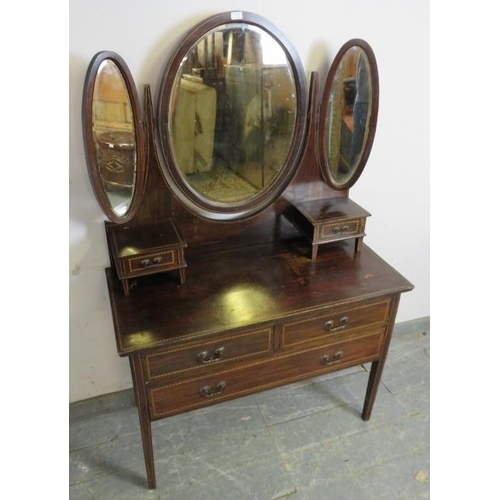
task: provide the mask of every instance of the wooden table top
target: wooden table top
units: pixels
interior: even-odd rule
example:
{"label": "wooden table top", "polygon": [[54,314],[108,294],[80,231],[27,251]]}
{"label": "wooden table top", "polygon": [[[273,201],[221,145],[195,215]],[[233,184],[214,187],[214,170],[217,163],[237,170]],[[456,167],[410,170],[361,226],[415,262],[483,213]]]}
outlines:
{"label": "wooden table top", "polygon": [[359,254],[354,255],[353,240],[334,244],[325,249],[313,263],[310,258],[310,246],[304,238],[297,238],[283,242],[276,242],[203,255],[187,260],[186,284],[180,286],[177,273],[165,273],[139,278],[129,297],[125,295],[113,269],[107,267],[106,274],[116,336],[118,354],[125,355],[229,330],[274,322],[291,315],[315,310],[323,307],[410,291],[414,286],[364,244]]}

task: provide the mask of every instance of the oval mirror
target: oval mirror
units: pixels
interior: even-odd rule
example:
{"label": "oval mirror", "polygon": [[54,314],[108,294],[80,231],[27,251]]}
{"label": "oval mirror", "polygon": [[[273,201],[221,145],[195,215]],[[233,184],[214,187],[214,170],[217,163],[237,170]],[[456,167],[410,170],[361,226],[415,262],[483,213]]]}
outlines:
{"label": "oval mirror", "polygon": [[333,62],[327,77],[319,114],[319,159],[324,178],[329,185],[336,189],[342,190],[350,188],[360,176],[364,168],[371,150],[376,128],[378,109],[378,72],[375,56],[370,46],[364,40],[354,39],[343,45]]}
{"label": "oval mirror", "polygon": [[144,137],[140,115],[138,94],[129,70],[122,58],[116,53],[104,51],[95,55],[89,65],[84,86],[82,117],[85,149],[88,169],[95,195],[99,204],[107,217],[113,222],[125,223],[135,215],[143,193],[145,180],[145,150]]}
{"label": "oval mirror", "polygon": [[259,212],[277,198],[294,175],[304,140],[306,109],[306,93],[305,74],[296,51],[281,33],[268,21],[257,15],[244,12],[229,12],[211,17],[194,28],[192,32],[181,44],[166,67],[160,90],[158,123],[161,148],[166,161],[164,173],[168,183],[176,195],[187,208],[200,217],[213,220],[233,220],[245,218]]}

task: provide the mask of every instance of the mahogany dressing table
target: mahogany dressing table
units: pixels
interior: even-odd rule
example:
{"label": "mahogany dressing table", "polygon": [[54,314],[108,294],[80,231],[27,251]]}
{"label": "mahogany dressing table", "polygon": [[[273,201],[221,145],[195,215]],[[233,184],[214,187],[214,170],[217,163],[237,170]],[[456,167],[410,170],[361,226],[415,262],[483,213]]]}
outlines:
{"label": "mahogany dressing table", "polygon": [[[318,78],[313,72],[307,99],[305,76],[295,49],[269,21],[247,12],[227,12],[203,21],[183,40],[167,64],[160,89],[155,123],[150,87],[144,86],[144,116],[141,112],[136,88],[124,60],[114,52],[101,52],[93,58],[86,77],[83,102],[84,135],[89,172],[96,197],[109,221],[105,223],[111,264],[106,273],[118,354],[129,358],[139,417],[149,489],[156,486],[151,421],[356,365],[372,363],[361,418],[370,419],[390,342],[401,294],[414,286],[362,242],[368,213],[349,199],[348,193],[366,163],[374,136],[378,102],[378,79],[374,55],[366,42],[355,38],[342,47],[329,72],[322,98],[318,103]],[[102,163],[101,133],[109,137],[125,131],[134,139],[132,153],[114,155],[112,162]],[[361,96],[364,83],[356,74],[363,65],[368,66],[369,104],[359,116],[355,95]],[[341,122],[351,122],[351,149],[346,151]],[[113,182],[118,170],[125,168],[127,183]],[[274,60],[265,53],[270,44],[282,54]],[[355,133],[360,123],[363,129],[357,147]],[[106,146],[113,154],[120,149],[106,142]],[[314,239],[317,226],[324,239]]]}

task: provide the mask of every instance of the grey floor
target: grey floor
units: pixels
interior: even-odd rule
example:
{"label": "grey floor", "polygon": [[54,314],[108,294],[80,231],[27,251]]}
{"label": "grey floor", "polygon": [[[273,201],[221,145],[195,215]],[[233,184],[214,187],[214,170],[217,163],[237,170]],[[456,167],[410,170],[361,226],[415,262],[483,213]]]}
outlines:
{"label": "grey floor", "polygon": [[397,325],[371,419],[366,423],[359,418],[370,367],[358,367],[162,420],[153,424],[157,490],[147,490],[137,411],[132,405],[131,390],[70,404],[69,499],[150,499],[215,500],[334,499],[417,499],[430,497],[430,444],[429,429],[430,407],[430,334],[428,318]]}

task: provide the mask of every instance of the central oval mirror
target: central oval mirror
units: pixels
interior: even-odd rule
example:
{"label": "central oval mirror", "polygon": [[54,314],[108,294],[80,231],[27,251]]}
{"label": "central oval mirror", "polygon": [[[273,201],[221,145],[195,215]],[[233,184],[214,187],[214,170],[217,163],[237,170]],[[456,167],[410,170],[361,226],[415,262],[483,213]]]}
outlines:
{"label": "central oval mirror", "polygon": [[212,17],[195,27],[192,34],[182,43],[166,68],[160,91],[159,114],[160,140],[166,163],[164,172],[173,191],[186,207],[201,217],[216,220],[231,220],[244,218],[259,212],[277,198],[293,176],[304,138],[306,101],[304,72],[296,52],[283,36],[269,22],[257,15],[243,12],[231,12]]}
{"label": "central oval mirror", "polygon": [[333,62],[327,77],[319,117],[319,141],[320,163],[324,178],[333,188],[341,190],[350,188],[360,176],[368,158],[372,145],[376,127],[378,108],[378,75],[375,57],[368,43],[360,39],[353,39],[343,45]]}

